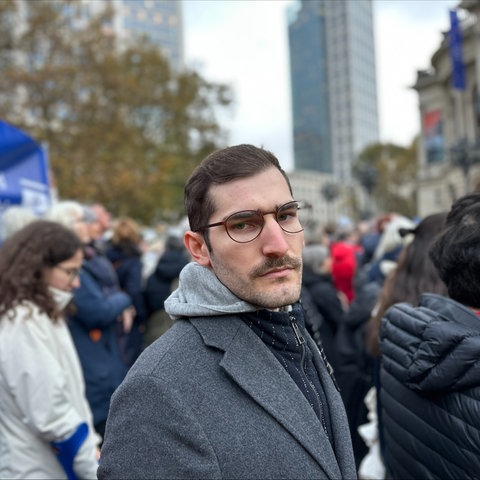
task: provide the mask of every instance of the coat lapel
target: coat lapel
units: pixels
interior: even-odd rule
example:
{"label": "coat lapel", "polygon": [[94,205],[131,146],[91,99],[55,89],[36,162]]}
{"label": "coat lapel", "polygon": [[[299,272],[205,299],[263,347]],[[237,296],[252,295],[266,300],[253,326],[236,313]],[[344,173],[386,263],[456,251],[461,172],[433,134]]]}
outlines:
{"label": "coat lapel", "polygon": [[338,479],[342,476],[330,442],[324,432],[320,422],[307,400],[288,373],[253,331],[240,320],[232,317],[219,317],[212,319],[192,320],[207,344],[222,349],[225,353],[220,364],[234,381],[255,401],[259,404],[287,430],[312,456],[331,479]]}

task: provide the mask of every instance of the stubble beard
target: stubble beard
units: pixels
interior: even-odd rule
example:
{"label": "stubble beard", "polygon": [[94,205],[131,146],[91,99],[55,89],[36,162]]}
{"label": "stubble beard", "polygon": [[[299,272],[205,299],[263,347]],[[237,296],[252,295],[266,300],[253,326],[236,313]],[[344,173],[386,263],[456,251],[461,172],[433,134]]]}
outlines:
{"label": "stubble beard", "polygon": [[[241,278],[235,278],[229,270],[223,263],[213,258],[214,270],[219,280],[235,295],[239,298],[249,303],[262,308],[270,309],[274,309],[295,303],[300,297],[302,277],[302,263],[301,259],[289,256],[279,258],[267,258],[262,265],[253,268],[247,275],[248,280]],[[282,278],[272,279],[262,278],[264,274],[275,268],[280,268],[285,266],[290,267],[297,276],[297,280],[293,284],[291,279]]]}

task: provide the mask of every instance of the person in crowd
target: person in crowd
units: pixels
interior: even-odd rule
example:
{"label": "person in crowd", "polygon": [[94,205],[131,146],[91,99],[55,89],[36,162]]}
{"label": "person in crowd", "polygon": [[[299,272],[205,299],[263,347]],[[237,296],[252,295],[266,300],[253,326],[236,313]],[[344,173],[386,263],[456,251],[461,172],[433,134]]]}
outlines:
{"label": "person in crowd", "polygon": [[360,267],[367,265],[373,260],[375,253],[383,233],[385,225],[391,220],[391,214],[383,214],[378,217],[364,223],[365,227],[364,231],[360,234],[359,243],[363,253],[361,258]]}
{"label": "person in crowd", "polygon": [[[389,263],[391,269],[384,282],[362,278],[357,278],[356,298],[346,316],[344,327],[337,336],[336,348],[339,361],[337,372],[337,378],[345,405],[350,424],[355,457],[358,466],[369,450],[358,432],[358,427],[368,422],[368,411],[364,401],[370,388],[380,386],[378,375],[380,362],[378,347],[378,340],[380,321],[385,311],[393,304],[402,301],[409,301],[413,306],[417,304],[420,294],[426,291],[441,293],[447,292],[428,256],[428,248],[445,223],[446,213],[439,213],[426,217],[418,226],[404,217],[387,228],[382,249],[378,256]],[[395,257],[397,261],[389,260],[384,256],[384,251],[391,252],[396,249]],[[383,448],[383,438],[381,426],[381,412],[378,411],[380,444]],[[360,276],[368,278],[368,272],[362,271]],[[378,410],[380,410],[380,400],[378,400]]]}
{"label": "person in crowd", "polygon": [[388,220],[383,226],[383,230],[374,253],[374,257],[368,266],[368,270],[367,281],[375,281],[382,286],[390,271],[395,268],[398,257],[401,252],[410,239],[408,236],[400,236],[401,229],[407,230],[415,227],[415,222],[404,216],[396,214],[391,214]]}
{"label": "person in crowd", "polygon": [[79,360],[64,318],[64,311],[72,297],[72,290],[79,287],[79,273],[83,256],[81,242],[75,234],[57,223],[44,220],[35,220],[9,237],[0,251],[0,450],[0,478],[17,479],[33,478],[38,479],[95,478],[98,464],[97,436],[93,427],[93,419],[85,394],[85,385]]}
{"label": "person in crowd", "polygon": [[[377,389],[377,404],[380,444],[385,465],[395,474],[393,478],[468,478],[450,470],[437,475],[411,466],[419,461],[409,458],[413,446],[417,460],[424,456],[438,457],[433,444],[439,440],[436,420],[432,425],[431,414],[436,415],[432,410],[428,411],[428,402],[420,400],[422,396],[435,396],[434,391],[440,384],[431,390],[420,385],[416,376],[434,378],[448,372],[448,362],[444,364],[444,355],[455,357],[457,351],[449,341],[457,342],[449,333],[449,315],[438,324],[434,318],[435,301],[450,303],[446,298],[450,292],[449,283],[458,280],[458,276],[447,281],[438,268],[440,264],[428,254],[445,228],[447,213],[441,212],[425,217],[416,227],[400,232],[414,237],[400,255],[397,268],[386,280],[373,315],[369,324],[368,351],[375,360],[374,378]],[[392,353],[395,358],[395,370],[401,377],[402,388],[398,388],[395,376],[379,374],[385,365],[391,373]],[[392,419],[389,412],[397,401],[402,401],[401,412],[394,406],[396,422],[400,421],[401,428],[394,427],[395,433],[392,439]],[[412,419],[419,414],[414,421],[425,425],[418,432],[422,435],[415,440],[410,436],[416,429],[411,426]],[[401,447],[404,453],[399,458],[398,449],[407,437],[414,441],[407,447]],[[452,254],[462,256],[462,247],[455,251],[441,250],[448,258]],[[387,335],[379,332],[384,318],[388,319]],[[436,347],[421,338],[425,333],[425,338],[439,334],[434,341]],[[432,439],[423,444],[424,427],[432,435]],[[410,369],[413,375],[408,381],[404,376]],[[394,392],[398,400],[388,397]],[[448,420],[448,414],[437,421]],[[457,366],[464,369],[462,360]],[[399,460],[403,463],[402,468],[397,465]],[[458,238],[467,231],[462,230]],[[408,336],[408,347],[404,342]],[[425,328],[431,331],[421,333]],[[445,348],[451,350],[448,355]]]}
{"label": "person in crowd", "polygon": [[171,228],[167,233],[164,250],[160,257],[154,270],[148,277],[145,287],[144,292],[148,315],[147,328],[145,336],[145,346],[149,345],[166,331],[173,325],[173,321],[166,313],[164,307],[164,302],[167,298],[178,286],[178,278],[182,269],[190,260],[188,253],[183,243],[183,230],[179,228]]}
{"label": "person in crowd", "polygon": [[399,235],[405,245],[399,255],[397,264],[385,281],[367,327],[367,351],[373,357],[378,358],[380,354],[379,347],[379,336],[381,321],[387,309],[396,303],[405,302],[417,307],[421,293],[435,293],[441,295],[447,295],[447,288],[428,254],[430,248],[435,239],[444,228],[448,212],[439,212],[425,217],[420,223],[399,228]]}
{"label": "person in crowd", "polygon": [[353,300],[355,294],[354,283],[355,276],[357,271],[358,259],[357,255],[359,247],[356,242],[356,233],[352,225],[348,224],[338,230],[336,236],[331,242],[330,249],[332,260],[332,277],[335,288],[345,296],[348,304]]}
{"label": "person in crowd", "polygon": [[335,479],[356,477],[348,424],[340,395],[314,341],[306,330],[300,298],[305,203],[293,199],[289,180],[275,156],[266,150],[249,145],[238,145],[217,151],[207,156],[186,182],[185,199],[190,228],[184,235],[184,242],[193,260],[181,271],[179,287],[165,302],[166,311],[176,320],[173,326],[143,353],[113,396],[98,474],[100,479],[115,478],[260,478],[264,479],[295,478]]}
{"label": "person in crowd", "polygon": [[120,289],[116,273],[110,261],[92,246],[87,222],[88,214],[82,205],[73,201],[66,201],[55,204],[48,213],[49,217],[74,230],[82,238],[84,259],[80,273],[81,285],[74,292],[75,312],[68,316],[68,324],[80,358],[86,383],[86,393],[94,418],[95,430],[103,437],[111,395],[124,378],[128,368],[123,362],[117,338],[119,328],[128,332],[133,324],[134,313],[131,297]]}
{"label": "person in crowd", "polygon": [[99,203],[95,203],[87,207],[94,218],[94,224],[95,232],[92,236],[92,241],[96,249],[103,254],[112,235],[112,221],[110,213],[105,206]]}
{"label": "person in crowd", "polygon": [[84,213],[84,218],[87,225],[90,240],[89,243],[90,247],[95,249],[98,253],[104,253],[106,246],[102,240],[102,228],[97,216],[95,212],[90,206],[86,205],[82,205]]}
{"label": "person in crowd", "polygon": [[19,205],[12,205],[5,209],[0,216],[0,245],[9,237],[22,228],[31,222],[37,219],[37,217],[29,208]]}
{"label": "person in crowd", "polygon": [[336,363],[335,374],[344,403],[350,427],[355,458],[358,467],[367,452],[366,444],[359,434],[358,427],[367,421],[367,411],[364,401],[366,394],[373,385],[372,372],[372,359],[366,352],[365,346],[367,325],[374,307],[378,299],[381,287],[376,281],[366,281],[364,269],[359,269],[355,278],[355,296],[344,316],[344,321],[338,328],[336,335],[334,348],[336,357]]}
{"label": "person in crowd", "polygon": [[110,230],[112,226],[111,219],[111,213],[107,210],[105,206],[99,203],[94,204],[90,205],[90,207],[96,216],[97,219],[100,224],[101,234],[102,236],[106,234]]}
{"label": "person in crowd", "polygon": [[142,350],[146,319],[146,310],[143,293],[142,268],[142,239],[140,227],[136,221],[128,217],[121,217],[115,222],[112,237],[107,247],[105,254],[114,266],[121,289],[131,297],[135,311],[134,321],[129,333],[122,333],[120,337],[122,351],[126,365],[130,367],[135,362]]}
{"label": "person in crowd", "polygon": [[53,204],[47,211],[44,216],[44,218],[61,224],[74,231],[82,242],[83,247],[90,242],[89,228],[86,219],[86,211],[80,203],[72,200],[64,200]]}
{"label": "person in crowd", "polygon": [[[314,314],[308,316],[308,309],[306,326],[313,338],[319,337],[327,358],[335,371],[336,368],[335,337],[338,329],[344,320],[345,310],[349,306],[346,297],[341,301],[342,292],[338,292],[333,283],[331,272],[332,268],[332,259],[328,248],[322,245],[307,245],[303,251],[302,293],[301,297],[304,304],[309,301],[313,303]],[[319,322],[312,322],[308,319],[321,318]],[[316,317],[315,311],[321,314]]]}

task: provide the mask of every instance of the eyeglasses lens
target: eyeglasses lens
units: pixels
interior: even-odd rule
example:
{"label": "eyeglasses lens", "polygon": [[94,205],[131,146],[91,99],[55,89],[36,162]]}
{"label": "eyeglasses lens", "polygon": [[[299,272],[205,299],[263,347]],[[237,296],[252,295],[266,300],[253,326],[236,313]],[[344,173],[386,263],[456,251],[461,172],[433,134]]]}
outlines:
{"label": "eyeglasses lens", "polygon": [[242,243],[250,241],[257,237],[261,231],[263,226],[263,216],[259,212],[253,211],[242,211],[244,212],[239,212],[232,215],[227,219],[225,225],[229,236],[235,241]]}
{"label": "eyeglasses lens", "polygon": [[55,267],[59,269],[62,271],[69,277],[69,281],[72,282],[73,282],[75,278],[79,277],[80,271],[80,269],[74,268],[67,268],[60,266],[62,265],[58,265]]}
{"label": "eyeglasses lens", "polygon": [[75,280],[79,275],[80,271],[77,269],[70,269],[69,275],[70,279],[71,282]]}
{"label": "eyeglasses lens", "polygon": [[284,231],[290,233],[297,233],[303,230],[299,215],[298,215],[301,211],[299,204],[297,202],[293,202],[280,207],[277,213],[276,219],[279,224]]}
{"label": "eyeglasses lens", "polygon": [[[226,220],[225,225],[228,234],[235,242],[244,243],[254,240],[259,235],[263,228],[264,222],[264,214],[256,211],[245,211],[239,212],[232,215]],[[302,205],[298,202],[290,202],[278,208],[277,212],[271,212],[276,214],[276,221],[285,232],[290,233],[297,233],[302,231],[306,225],[302,222],[307,219],[306,210],[302,209]]]}

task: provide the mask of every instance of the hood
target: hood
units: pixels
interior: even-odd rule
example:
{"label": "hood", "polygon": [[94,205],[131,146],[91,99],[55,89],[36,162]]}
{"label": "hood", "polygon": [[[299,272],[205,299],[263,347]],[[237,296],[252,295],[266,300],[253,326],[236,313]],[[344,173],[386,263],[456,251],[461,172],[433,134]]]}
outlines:
{"label": "hood", "polygon": [[304,264],[302,274],[302,281],[305,286],[310,287],[313,285],[320,283],[333,283],[332,276],[327,273],[317,273],[313,271],[310,267]]}
{"label": "hood", "polygon": [[222,284],[211,270],[202,266],[195,262],[191,262],[186,265],[181,272],[179,278],[179,287],[165,301],[165,311],[174,319],[185,317],[214,316],[256,311],[259,307],[248,303],[238,298],[227,288]]}
{"label": "hood", "polygon": [[480,317],[464,306],[446,297],[432,294],[423,294],[418,308],[405,304],[398,304],[388,310],[382,322],[380,345],[384,370],[412,389],[427,392],[446,392],[469,388],[480,385]]}
{"label": "hood", "polygon": [[120,244],[111,244],[104,253],[112,263],[124,260],[128,258],[135,257],[140,257],[141,253],[139,249],[136,245],[128,243],[124,243]]}
{"label": "hood", "polygon": [[189,263],[189,259],[187,255],[181,250],[171,249],[165,251],[160,258],[157,264],[155,269],[155,273],[156,277],[160,280],[170,281],[174,279],[178,278],[181,271],[186,264]]}

